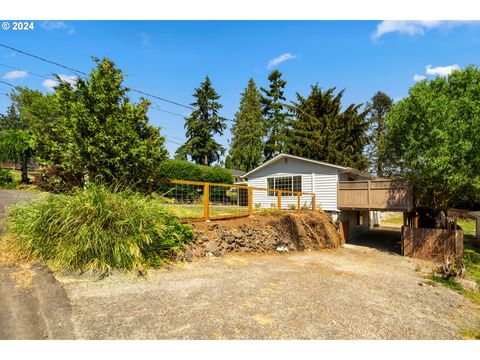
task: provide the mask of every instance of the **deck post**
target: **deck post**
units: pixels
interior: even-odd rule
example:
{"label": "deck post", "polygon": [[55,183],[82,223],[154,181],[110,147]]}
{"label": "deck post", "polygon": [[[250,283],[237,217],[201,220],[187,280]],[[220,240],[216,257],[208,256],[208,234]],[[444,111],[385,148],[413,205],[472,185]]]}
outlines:
{"label": "deck post", "polygon": [[248,187],[248,212],[249,216],[252,216],[253,214],[253,196],[252,194],[253,192],[251,187]]}
{"label": "deck post", "polygon": [[205,183],[204,186],[204,217],[205,221],[209,221],[210,214],[209,213],[209,183]]}
{"label": "deck post", "polygon": [[313,199],[312,210],[316,210],[316,195],[317,194],[313,193]]}
{"label": "deck post", "polygon": [[282,197],[280,189],[278,192],[277,190],[277,207],[280,211],[281,209],[282,201]]}
{"label": "deck post", "polygon": [[367,180],[367,206],[370,207],[371,205],[371,185],[370,180]]}
{"label": "deck post", "polygon": [[298,205],[297,203],[297,209],[300,210],[301,208],[301,194],[299,191],[297,194]]}

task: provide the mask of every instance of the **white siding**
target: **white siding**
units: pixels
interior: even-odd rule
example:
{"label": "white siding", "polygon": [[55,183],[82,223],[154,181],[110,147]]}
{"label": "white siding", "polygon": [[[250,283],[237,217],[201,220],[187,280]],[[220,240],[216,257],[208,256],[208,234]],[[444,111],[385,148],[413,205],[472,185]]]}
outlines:
{"label": "white siding", "polygon": [[[286,162],[284,157],[248,176],[248,186],[267,188],[267,177],[293,176],[302,175],[302,192],[315,192],[317,206],[327,211],[337,211],[337,169],[319,164],[315,164],[297,159],[288,158]],[[253,204],[258,207],[259,205],[263,208],[268,208],[272,206],[277,207],[277,197],[273,196],[268,196],[266,191],[253,190]],[[298,201],[297,196],[282,196],[282,208],[287,209],[289,204],[297,205]],[[310,205],[313,197],[305,195],[301,197],[301,206],[305,204]],[[312,182],[314,187],[312,190]]]}
{"label": "white siding", "polygon": [[323,173],[314,173],[314,191],[317,197],[316,201],[318,206],[321,206],[322,209],[328,211],[337,211],[337,170],[332,168],[328,168],[324,166]]}

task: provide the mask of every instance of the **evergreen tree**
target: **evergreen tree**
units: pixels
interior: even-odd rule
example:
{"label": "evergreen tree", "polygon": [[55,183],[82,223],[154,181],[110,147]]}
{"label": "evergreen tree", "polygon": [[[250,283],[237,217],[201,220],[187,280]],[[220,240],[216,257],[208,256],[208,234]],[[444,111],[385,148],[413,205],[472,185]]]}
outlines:
{"label": "evergreen tree", "polygon": [[297,101],[291,108],[294,118],[290,123],[291,128],[289,132],[287,147],[291,154],[344,166],[352,167],[363,170],[367,167],[367,161],[363,153],[367,138],[366,134],[367,124],[366,116],[367,110],[360,112],[361,105],[351,105],[345,110],[341,112],[341,101],[344,91],[341,91],[335,95],[335,87],[323,92],[318,85],[313,85],[309,97],[304,97],[297,93]]}
{"label": "evergreen tree", "polygon": [[379,152],[379,144],[382,138],[385,134],[385,119],[393,104],[393,99],[386,94],[378,90],[371,99],[367,106],[370,108],[369,119],[370,128],[369,133],[370,138],[366,150],[367,157],[369,158],[370,170],[378,176],[383,176],[384,171],[385,161],[381,152]]}
{"label": "evergreen tree", "polygon": [[[34,133],[33,143],[42,164],[52,167],[70,185],[83,185],[86,174],[90,181],[109,183],[119,181],[146,182],[160,162],[167,157],[168,153],[164,146],[164,139],[160,134],[159,129],[149,124],[147,113],[150,102],[142,98],[139,103],[132,103],[128,97],[128,88],[123,86],[124,74],[110,60],[93,58],[96,66],[86,78],[77,79],[74,86],[57,78],[59,84],[55,89],[56,116],[40,116],[41,124]],[[44,104],[48,104],[49,95],[44,100]]]}
{"label": "evergreen tree", "polygon": [[229,155],[227,155],[225,159],[224,166],[227,169],[233,169],[234,167],[234,166],[232,162],[232,157]]}
{"label": "evergreen tree", "polygon": [[189,155],[194,162],[201,165],[210,166],[214,161],[219,161],[221,156],[225,151],[224,147],[214,140],[214,135],[223,135],[223,131],[226,129],[225,120],[219,116],[218,112],[223,106],[217,101],[220,97],[212,86],[210,79],[207,75],[205,79],[201,84],[199,88],[196,87],[194,96],[196,100],[191,105],[195,107],[190,116],[185,123],[187,142],[177,149],[176,156],[182,158]]}
{"label": "evergreen tree", "polygon": [[229,165],[236,169],[248,172],[257,166],[260,162],[262,157],[263,143],[262,139],[263,135],[262,123],[263,119],[261,105],[261,96],[253,79],[250,79],[247,87],[241,96],[239,111],[235,115],[235,122],[232,128],[232,140],[230,150],[230,158],[227,160]]}
{"label": "evergreen tree", "polygon": [[25,126],[26,125],[21,123],[20,117],[13,101],[12,101],[5,115],[0,115],[0,131],[5,130],[24,130]]}
{"label": "evergreen tree", "polygon": [[275,70],[270,73],[268,79],[270,83],[269,89],[261,88],[261,91],[265,94],[261,96],[262,109],[264,117],[264,131],[267,137],[265,142],[264,153],[266,160],[270,159],[286,150],[285,144],[286,140],[287,118],[288,114],[283,103],[286,99],[284,96],[284,89],[287,82],[281,78],[282,74],[279,70]]}

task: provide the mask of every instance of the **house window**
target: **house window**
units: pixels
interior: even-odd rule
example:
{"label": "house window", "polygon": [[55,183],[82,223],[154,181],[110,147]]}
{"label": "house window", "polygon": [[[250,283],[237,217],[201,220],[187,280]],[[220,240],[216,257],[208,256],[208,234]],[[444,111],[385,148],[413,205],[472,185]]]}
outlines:
{"label": "house window", "polygon": [[[267,178],[267,187],[270,189],[281,190],[297,192],[302,192],[302,176],[289,176],[287,177],[283,177]],[[277,192],[269,191],[267,196],[277,196]],[[292,196],[295,194],[289,193],[282,193],[282,196]]]}

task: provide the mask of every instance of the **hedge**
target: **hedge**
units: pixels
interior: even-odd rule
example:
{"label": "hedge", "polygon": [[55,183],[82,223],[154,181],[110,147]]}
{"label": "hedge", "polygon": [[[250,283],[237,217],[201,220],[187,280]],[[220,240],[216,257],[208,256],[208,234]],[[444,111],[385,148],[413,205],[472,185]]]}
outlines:
{"label": "hedge", "polygon": [[208,167],[194,164],[187,161],[177,160],[167,160],[161,163],[157,169],[156,175],[161,178],[172,179],[196,181],[216,183],[220,183],[233,184],[233,177],[229,171],[219,166]]}

